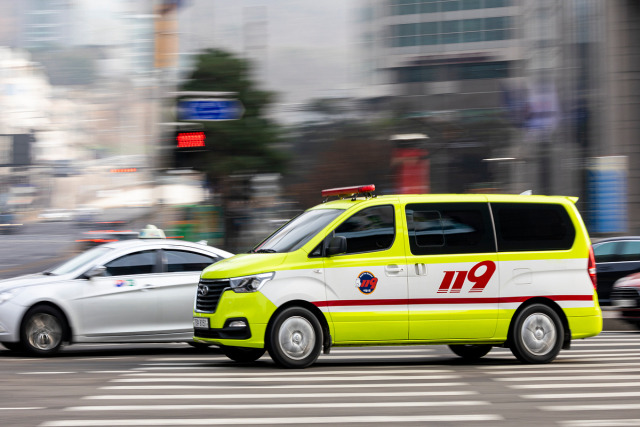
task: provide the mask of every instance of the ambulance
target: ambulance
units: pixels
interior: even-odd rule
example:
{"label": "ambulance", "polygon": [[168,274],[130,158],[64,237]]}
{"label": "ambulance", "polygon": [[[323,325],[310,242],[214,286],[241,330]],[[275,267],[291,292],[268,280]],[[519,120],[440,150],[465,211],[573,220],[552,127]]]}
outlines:
{"label": "ambulance", "polygon": [[304,368],[314,363],[321,353],[329,354],[330,347],[445,344],[458,356],[472,361],[484,356],[494,347],[508,347],[517,359],[525,363],[548,363],[555,359],[561,349],[569,349],[572,340],[595,336],[602,331],[602,316],[596,289],[595,262],[588,234],[575,205],[577,198],[558,196],[503,195],[403,195],[375,196],[373,185],[322,190],[325,202],[308,210],[284,225],[249,252],[219,262],[203,270],[197,290],[193,317],[195,341],[218,345],[227,357],[238,362],[256,361],[267,351],[277,365],[288,368]]}

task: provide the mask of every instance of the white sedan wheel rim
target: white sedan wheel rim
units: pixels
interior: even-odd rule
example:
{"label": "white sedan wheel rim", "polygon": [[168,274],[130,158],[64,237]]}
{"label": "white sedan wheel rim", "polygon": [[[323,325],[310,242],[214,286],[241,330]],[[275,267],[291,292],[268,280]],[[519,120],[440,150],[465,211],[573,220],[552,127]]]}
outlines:
{"label": "white sedan wheel rim", "polygon": [[50,350],[58,346],[61,340],[62,334],[62,328],[57,318],[52,315],[44,313],[37,313],[30,319],[26,329],[26,333],[28,341],[31,347],[41,350]]}

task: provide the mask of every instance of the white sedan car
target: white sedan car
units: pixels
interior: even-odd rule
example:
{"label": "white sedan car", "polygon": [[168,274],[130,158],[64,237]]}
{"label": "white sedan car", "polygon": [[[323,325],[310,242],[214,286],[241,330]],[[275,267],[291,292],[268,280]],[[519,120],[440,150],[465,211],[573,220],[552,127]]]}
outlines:
{"label": "white sedan car", "polygon": [[8,350],[24,351],[30,354],[44,356],[56,353],[63,343],[191,342],[193,336],[192,311],[200,273],[207,266],[233,254],[203,244],[160,238],[140,239],[105,244],[84,252],[55,268],[45,272],[0,281],[0,341]]}

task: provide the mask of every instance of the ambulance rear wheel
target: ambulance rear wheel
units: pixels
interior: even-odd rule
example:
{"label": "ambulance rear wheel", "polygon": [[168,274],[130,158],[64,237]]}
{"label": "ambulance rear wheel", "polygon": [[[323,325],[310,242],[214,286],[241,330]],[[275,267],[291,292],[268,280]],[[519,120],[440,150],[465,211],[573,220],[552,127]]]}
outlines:
{"label": "ambulance rear wheel", "polygon": [[269,333],[268,342],[268,351],[275,363],[286,368],[306,368],[315,362],[319,356],[322,348],[323,334],[321,325],[317,318],[307,309],[300,307],[290,307],[279,313],[275,318]]}
{"label": "ambulance rear wheel", "polygon": [[562,348],[564,335],[564,330],[562,322],[558,315],[553,309],[546,305],[540,304],[534,304],[527,307],[518,314],[514,321],[510,346],[512,352],[517,359],[525,363],[548,363],[554,360]]}
{"label": "ambulance rear wheel", "polygon": [[461,357],[466,360],[475,360],[479,359],[489,353],[492,347],[491,345],[449,345],[450,350],[456,355]]}
{"label": "ambulance rear wheel", "polygon": [[225,355],[230,359],[234,361],[244,363],[253,362],[259,359],[263,356],[266,350],[262,348],[254,348],[232,347],[223,347],[222,350]]}

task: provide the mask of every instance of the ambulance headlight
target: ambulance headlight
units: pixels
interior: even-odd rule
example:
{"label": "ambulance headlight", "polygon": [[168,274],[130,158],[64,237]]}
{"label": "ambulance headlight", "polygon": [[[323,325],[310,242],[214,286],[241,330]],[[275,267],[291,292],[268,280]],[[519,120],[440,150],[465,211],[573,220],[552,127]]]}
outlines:
{"label": "ambulance headlight", "polygon": [[255,292],[259,290],[263,285],[274,277],[275,273],[272,272],[242,277],[230,278],[230,286],[233,291],[237,293],[244,293]]}

